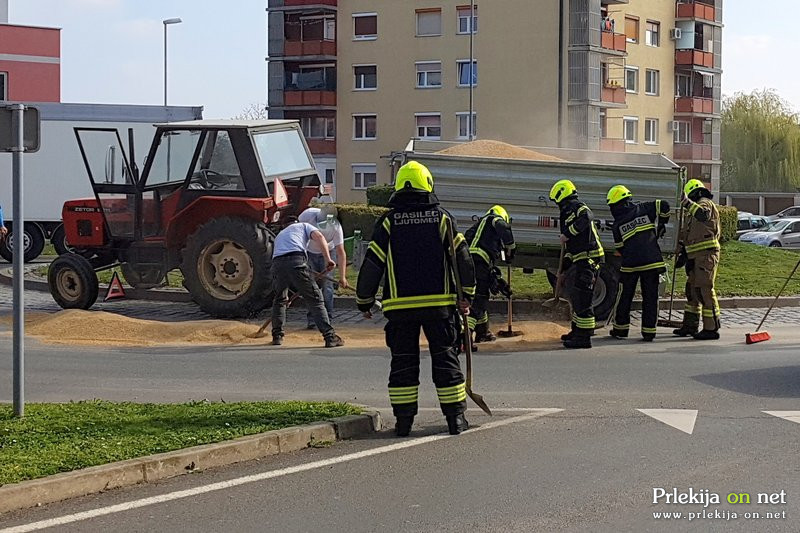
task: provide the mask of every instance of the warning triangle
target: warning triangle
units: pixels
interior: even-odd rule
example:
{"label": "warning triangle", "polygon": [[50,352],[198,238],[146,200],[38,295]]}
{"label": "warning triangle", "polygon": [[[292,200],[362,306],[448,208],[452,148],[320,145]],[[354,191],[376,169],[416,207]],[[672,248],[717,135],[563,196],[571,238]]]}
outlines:
{"label": "warning triangle", "polygon": [[286,191],[285,187],[280,179],[276,178],[274,181],[274,195],[273,193],[274,201],[276,206],[280,207],[284,206],[288,204],[288,195]]}
{"label": "warning triangle", "polygon": [[110,282],[107,291],[104,301],[108,301],[114,299],[125,298],[125,292],[122,284],[118,275],[117,271],[114,271]]}
{"label": "warning triangle", "polygon": [[693,431],[698,413],[698,410],[680,409],[637,409],[637,411],[679,430],[691,435]]}
{"label": "warning triangle", "polygon": [[792,422],[800,424],[800,411],[763,411],[763,412],[772,416],[778,417]]}

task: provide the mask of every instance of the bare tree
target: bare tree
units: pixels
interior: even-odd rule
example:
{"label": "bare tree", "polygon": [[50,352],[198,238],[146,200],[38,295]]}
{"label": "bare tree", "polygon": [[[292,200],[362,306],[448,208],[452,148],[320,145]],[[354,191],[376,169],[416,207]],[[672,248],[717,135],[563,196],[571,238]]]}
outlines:
{"label": "bare tree", "polygon": [[251,103],[244,108],[240,113],[233,117],[235,120],[263,120],[268,118],[267,106],[263,103]]}

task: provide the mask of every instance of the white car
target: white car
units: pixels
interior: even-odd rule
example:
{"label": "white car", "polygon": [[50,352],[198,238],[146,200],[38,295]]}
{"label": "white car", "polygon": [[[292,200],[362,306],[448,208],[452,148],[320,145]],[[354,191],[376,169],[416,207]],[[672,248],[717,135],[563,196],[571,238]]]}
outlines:
{"label": "white car", "polygon": [[782,218],[771,222],[765,226],[756,230],[741,235],[739,239],[742,242],[747,242],[759,245],[773,247],[800,248],[800,218]]}

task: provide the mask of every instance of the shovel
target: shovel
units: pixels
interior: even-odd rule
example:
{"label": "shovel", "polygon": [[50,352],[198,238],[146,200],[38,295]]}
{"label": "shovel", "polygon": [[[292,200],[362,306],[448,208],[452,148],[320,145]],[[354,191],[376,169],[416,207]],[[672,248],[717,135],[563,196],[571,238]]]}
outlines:
{"label": "shovel", "polygon": [[[513,310],[512,297],[510,294],[507,299],[507,312],[508,316],[507,323],[507,330],[498,331],[498,336],[504,338],[508,338],[517,336],[521,336],[523,333],[519,331],[514,331],[512,328],[512,314]],[[510,263],[507,267],[507,276],[508,280],[509,288],[511,288],[511,277],[512,271]]]}
{"label": "shovel", "polygon": [[[657,327],[679,328],[683,325],[683,321],[673,320],[672,317],[674,302],[676,275],[676,265],[680,249],[680,243],[679,239],[683,228],[684,218],[684,207],[681,201],[678,216],[678,229],[677,231],[673,262],[669,309],[667,319],[659,319],[657,322]],[[682,190],[686,180],[686,168],[682,167],[680,175],[680,190]]]}
{"label": "shovel", "polygon": [[547,309],[555,307],[564,300],[560,298],[561,286],[560,280],[563,273],[563,267],[566,245],[562,243],[561,248],[558,268],[557,277],[557,281],[554,288],[554,297],[543,302],[542,305]]}

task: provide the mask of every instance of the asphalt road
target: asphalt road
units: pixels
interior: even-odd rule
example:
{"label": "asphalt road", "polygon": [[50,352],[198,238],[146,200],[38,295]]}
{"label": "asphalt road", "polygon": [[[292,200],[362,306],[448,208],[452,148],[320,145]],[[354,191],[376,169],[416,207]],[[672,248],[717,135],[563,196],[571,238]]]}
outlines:
{"label": "asphalt road", "polygon": [[[773,341],[748,347],[742,343],[745,329],[725,329],[723,341],[709,344],[663,337],[653,344],[597,338],[594,350],[573,352],[557,349],[511,354],[476,355],[476,388],[498,413],[491,420],[471,405],[469,417],[475,428],[457,437],[446,437],[425,357],[421,394],[423,409],[410,439],[394,439],[389,429],[372,438],[292,454],[47,506],[0,517],[0,528],[55,519],[58,531],[452,531],[800,531],[800,424],[764,412],[800,411],[800,332],[790,326],[772,329]],[[380,408],[392,425],[385,387],[389,359],[385,350],[259,348],[133,349],[67,349],[28,343],[26,392],[30,401],[55,401],[97,397],[120,400],[155,401],[274,399],[304,398],[355,401]],[[689,519],[689,513],[703,513],[704,505],[651,503],[657,489],[719,494],[720,502],[705,506],[706,518]],[[0,399],[11,398],[10,342],[0,345]],[[785,503],[757,505],[757,493],[781,493]],[[730,492],[751,494],[751,505],[730,504],[725,499]],[[745,513],[769,513],[787,518],[745,518]],[[683,513],[679,519],[653,518],[659,512]],[[298,465],[311,465],[305,472],[286,470]],[[160,504],[141,500],[162,495]],[[223,488],[208,485],[229,480]]]}

